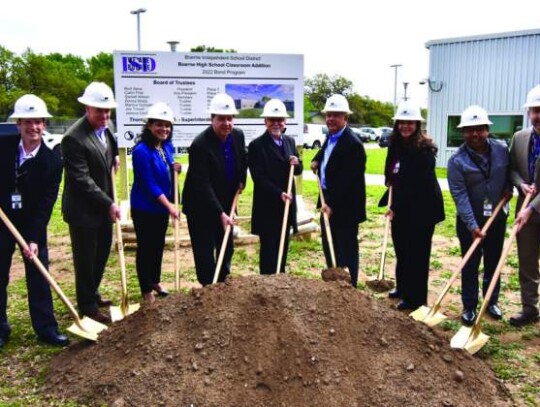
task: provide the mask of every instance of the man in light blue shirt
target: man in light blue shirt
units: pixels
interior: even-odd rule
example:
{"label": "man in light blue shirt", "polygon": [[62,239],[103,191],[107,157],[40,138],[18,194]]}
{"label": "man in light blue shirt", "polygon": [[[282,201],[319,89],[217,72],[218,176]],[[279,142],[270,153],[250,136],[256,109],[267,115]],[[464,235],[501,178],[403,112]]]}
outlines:
{"label": "man in light blue shirt", "polygon": [[[321,149],[312,160],[311,167],[314,172],[319,174],[326,205],[318,204],[323,212],[328,215],[330,222],[330,227],[335,248],[337,267],[347,267],[350,273],[352,286],[357,287],[359,258],[358,235],[359,223],[366,221],[365,198],[365,171],[366,157],[363,144],[347,125],[347,117],[351,112],[346,98],[341,95],[334,95],[328,98],[323,112],[326,116],[326,123],[329,130],[329,134]],[[323,246],[327,267],[333,267],[328,242],[326,228],[321,220]]]}

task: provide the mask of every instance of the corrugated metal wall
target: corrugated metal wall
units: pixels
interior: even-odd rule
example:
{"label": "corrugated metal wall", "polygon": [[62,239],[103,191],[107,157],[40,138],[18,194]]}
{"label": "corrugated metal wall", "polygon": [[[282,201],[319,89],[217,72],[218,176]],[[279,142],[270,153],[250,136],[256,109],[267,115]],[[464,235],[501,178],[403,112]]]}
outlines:
{"label": "corrugated metal wall", "polygon": [[[503,34],[495,38],[468,37],[462,40],[458,39],[436,41],[426,44],[430,50],[430,59],[429,76],[432,81],[442,81],[442,88],[440,92],[429,91],[428,122],[427,131],[436,141],[439,148],[438,166],[446,166],[447,160],[455,149],[447,147],[447,119],[449,115],[459,115],[468,105],[477,104],[485,108],[489,114],[523,114],[526,126],[526,115],[522,106],[525,102],[527,92],[534,86],[540,83],[540,30]],[[437,82],[432,87],[436,89]]]}

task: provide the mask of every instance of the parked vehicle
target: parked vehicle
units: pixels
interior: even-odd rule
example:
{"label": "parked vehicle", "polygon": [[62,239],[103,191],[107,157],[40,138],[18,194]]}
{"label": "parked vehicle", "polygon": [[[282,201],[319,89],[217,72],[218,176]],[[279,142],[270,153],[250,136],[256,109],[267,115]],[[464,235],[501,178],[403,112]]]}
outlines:
{"label": "parked vehicle", "polygon": [[360,127],[359,129],[362,135],[371,141],[378,141],[381,135],[379,129],[371,127]]}
{"label": "parked vehicle", "polygon": [[49,148],[61,158],[62,158],[61,143],[63,136],[63,134],[52,134],[47,131],[44,131],[42,136],[45,143]]}
{"label": "parked vehicle", "polygon": [[352,127],[351,128],[351,129],[360,139],[363,143],[365,143],[369,142],[369,138],[367,135],[367,134],[361,132],[360,129]]}
{"label": "parked vehicle", "polygon": [[14,123],[10,123],[4,122],[6,123],[0,123],[0,136],[18,135],[18,129],[16,124]]}
{"label": "parked vehicle", "polygon": [[303,144],[304,148],[320,148],[324,142],[326,137],[328,133],[328,129],[326,125],[320,124],[304,124]]}

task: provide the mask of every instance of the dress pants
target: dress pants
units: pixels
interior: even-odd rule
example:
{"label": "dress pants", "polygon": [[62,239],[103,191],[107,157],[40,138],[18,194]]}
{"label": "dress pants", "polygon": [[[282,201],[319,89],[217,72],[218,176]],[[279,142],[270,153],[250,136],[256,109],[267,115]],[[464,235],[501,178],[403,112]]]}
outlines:
{"label": "dress pants", "polygon": [[[341,224],[337,225],[333,221],[332,216],[330,216],[330,227],[332,234],[337,267],[347,267],[350,273],[352,286],[357,288],[359,261],[359,250],[358,235],[359,227],[357,223],[346,225]],[[332,267],[332,262],[327,237],[327,233],[323,217],[321,214],[320,222],[321,226],[323,250],[328,268]]]}
{"label": "dress pants", "polygon": [[[517,235],[517,244],[519,263],[519,277],[523,312],[526,314],[538,315],[539,291],[540,277],[539,266],[540,244],[540,216],[535,210],[528,221]],[[518,201],[517,207],[519,209],[523,200],[521,197]]]}
{"label": "dress pants", "polygon": [[[259,265],[261,275],[262,274],[275,274],[277,266],[278,259],[279,243],[281,235],[281,224],[277,223],[278,227],[273,230],[264,231],[259,234],[260,242]],[[281,263],[280,272],[284,274],[290,238],[289,233],[290,228],[289,227],[285,234],[283,253]]]}
{"label": "dress pants", "polygon": [[[186,215],[194,258],[197,278],[200,284],[204,286],[212,284],[215,270],[224,235],[224,228],[219,218],[212,219],[208,219],[200,215]],[[223,282],[230,271],[230,263],[233,253],[233,238],[231,230],[227,244],[222,265],[218,277],[218,282]]]}
{"label": "dress pants", "polygon": [[[495,220],[491,226],[486,236],[477,248],[463,269],[461,274],[462,278],[462,301],[464,310],[476,310],[478,303],[478,294],[479,288],[478,271],[482,257],[484,261],[484,266],[482,290],[484,297],[487,291],[501,255],[503,246],[506,227],[506,217]],[[461,252],[463,257],[472,244],[473,240],[472,234],[461,219],[457,218],[456,225],[457,234],[460,242]],[[488,305],[497,305],[500,289],[500,278],[499,278]]]}
{"label": "dress pants", "polygon": [[[47,334],[52,331],[56,332],[58,325],[54,315],[52,295],[48,282],[42,275],[32,262],[24,258],[25,272],[29,308],[32,325],[34,330],[38,336]],[[15,248],[15,240],[7,228],[2,223],[0,226],[0,337],[7,339],[11,330],[7,318],[7,288],[9,281],[9,273]],[[48,259],[47,238],[46,236],[38,243],[38,257],[45,268],[48,268]]]}
{"label": "dress pants", "polygon": [[136,261],[136,269],[142,295],[151,292],[154,285],[160,283],[162,261],[166,235],[169,218],[168,214],[146,212],[132,208],[131,212],[137,240]]}
{"label": "dress pants", "polygon": [[401,299],[413,306],[420,306],[427,303],[428,283],[430,262],[431,244],[432,238],[434,231],[434,224],[422,223],[413,220],[411,216],[400,216],[396,215],[391,223],[391,230],[394,247],[396,255],[396,289]]}
{"label": "dress pants", "polygon": [[90,314],[98,310],[97,300],[99,296],[99,288],[110,252],[112,240],[112,227],[110,221],[104,219],[101,225],[95,228],[81,227],[70,224],[69,228],[72,245],[72,249],[75,272],[77,302],[80,312],[84,315]]}

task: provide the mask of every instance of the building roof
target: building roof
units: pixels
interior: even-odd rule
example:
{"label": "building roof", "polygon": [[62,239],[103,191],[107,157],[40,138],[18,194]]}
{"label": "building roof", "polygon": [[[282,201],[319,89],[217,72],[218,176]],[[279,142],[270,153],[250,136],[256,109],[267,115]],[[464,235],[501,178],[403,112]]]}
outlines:
{"label": "building roof", "polygon": [[438,45],[476,41],[496,39],[525,36],[540,35],[540,28],[538,29],[533,29],[517,31],[498,33],[485,34],[481,35],[470,36],[460,37],[441,39],[431,40],[425,43],[425,47],[429,49],[431,46]]}

